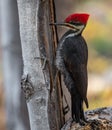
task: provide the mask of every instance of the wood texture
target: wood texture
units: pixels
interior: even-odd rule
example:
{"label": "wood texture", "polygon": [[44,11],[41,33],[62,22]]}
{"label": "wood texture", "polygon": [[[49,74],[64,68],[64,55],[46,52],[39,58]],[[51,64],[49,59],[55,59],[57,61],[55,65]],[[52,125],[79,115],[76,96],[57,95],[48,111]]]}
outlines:
{"label": "wood texture", "polygon": [[86,112],[85,113],[86,116],[88,121],[90,121],[86,124],[84,125],[86,126],[80,126],[80,125],[75,123],[74,121],[73,124],[71,119],[68,120],[62,128],[61,130],[112,130],[112,107],[105,107],[103,108],[96,109],[94,110],[90,110]]}
{"label": "wood texture", "polygon": [[55,27],[52,27],[48,24],[55,21],[54,12],[54,5],[53,1],[49,0],[50,1],[40,0],[18,0],[18,4],[20,23],[20,32],[21,36],[22,50],[24,66],[24,72],[22,80],[22,87],[24,91],[26,98],[29,114],[30,120],[31,130],[59,130],[62,126],[61,122],[60,109],[61,108],[59,98],[60,100],[60,96],[58,94],[60,91],[57,86],[54,85],[54,81],[56,73],[55,62],[55,51],[57,42],[56,31]]}

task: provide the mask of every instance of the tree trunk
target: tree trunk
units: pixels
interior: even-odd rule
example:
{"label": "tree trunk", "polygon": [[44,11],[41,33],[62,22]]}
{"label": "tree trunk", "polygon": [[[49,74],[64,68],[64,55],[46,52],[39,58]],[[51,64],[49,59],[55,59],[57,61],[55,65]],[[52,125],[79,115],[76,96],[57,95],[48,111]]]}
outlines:
{"label": "tree trunk", "polygon": [[[19,34],[18,13],[16,0],[2,0],[1,3],[1,18],[2,24],[1,28],[2,34],[2,41],[3,59],[4,77],[5,96],[6,98],[6,111],[7,129],[10,130],[30,130],[29,124],[28,111],[27,113],[26,103],[22,94],[20,84],[23,66],[21,49],[20,38]],[[24,114],[23,116],[23,112],[24,110]]]}
{"label": "tree trunk", "polygon": [[[57,90],[54,84],[55,80],[56,70],[54,66],[55,50],[54,39],[52,33],[53,29],[54,31],[56,30],[52,28],[51,29],[49,24],[52,20],[51,19],[50,14],[52,10],[51,6],[53,1],[49,0],[50,1],[38,0],[18,0],[18,4],[20,23],[20,32],[21,36],[22,50],[24,66],[24,74],[22,80],[22,87],[26,98],[29,114],[30,120],[31,130],[60,130],[62,124],[61,124],[60,107],[59,99],[57,96],[57,92],[59,89]],[[47,62],[46,60],[47,57]]]}

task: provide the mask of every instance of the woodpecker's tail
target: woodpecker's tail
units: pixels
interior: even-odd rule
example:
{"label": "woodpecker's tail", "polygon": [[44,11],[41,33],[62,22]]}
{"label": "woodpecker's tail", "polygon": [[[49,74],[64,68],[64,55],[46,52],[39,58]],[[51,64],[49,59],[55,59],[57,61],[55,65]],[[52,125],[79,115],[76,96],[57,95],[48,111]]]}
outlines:
{"label": "woodpecker's tail", "polygon": [[87,108],[89,108],[89,106],[88,101],[87,96],[84,100],[85,103]]}

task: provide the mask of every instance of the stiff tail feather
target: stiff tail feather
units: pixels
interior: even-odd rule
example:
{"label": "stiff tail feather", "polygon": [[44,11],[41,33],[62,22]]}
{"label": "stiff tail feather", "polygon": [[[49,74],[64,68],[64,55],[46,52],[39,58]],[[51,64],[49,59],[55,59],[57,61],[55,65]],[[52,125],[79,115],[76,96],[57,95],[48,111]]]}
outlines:
{"label": "stiff tail feather", "polygon": [[88,101],[87,96],[84,100],[85,103],[87,108],[89,108],[89,106]]}

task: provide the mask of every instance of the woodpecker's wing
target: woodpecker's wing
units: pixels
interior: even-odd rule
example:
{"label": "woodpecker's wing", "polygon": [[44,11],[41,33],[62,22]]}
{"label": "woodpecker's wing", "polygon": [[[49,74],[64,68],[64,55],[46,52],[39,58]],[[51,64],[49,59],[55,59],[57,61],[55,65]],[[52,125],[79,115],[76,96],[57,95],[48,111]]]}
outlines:
{"label": "woodpecker's wing", "polygon": [[73,80],[78,93],[79,93],[81,97],[85,102],[87,107],[88,107],[88,102],[86,97],[87,93],[87,66],[88,52],[86,43],[82,36],[75,36],[77,37],[73,36],[75,37],[69,37],[71,38],[67,37],[64,41],[63,48],[63,56],[66,67],[66,68],[69,72]]}

